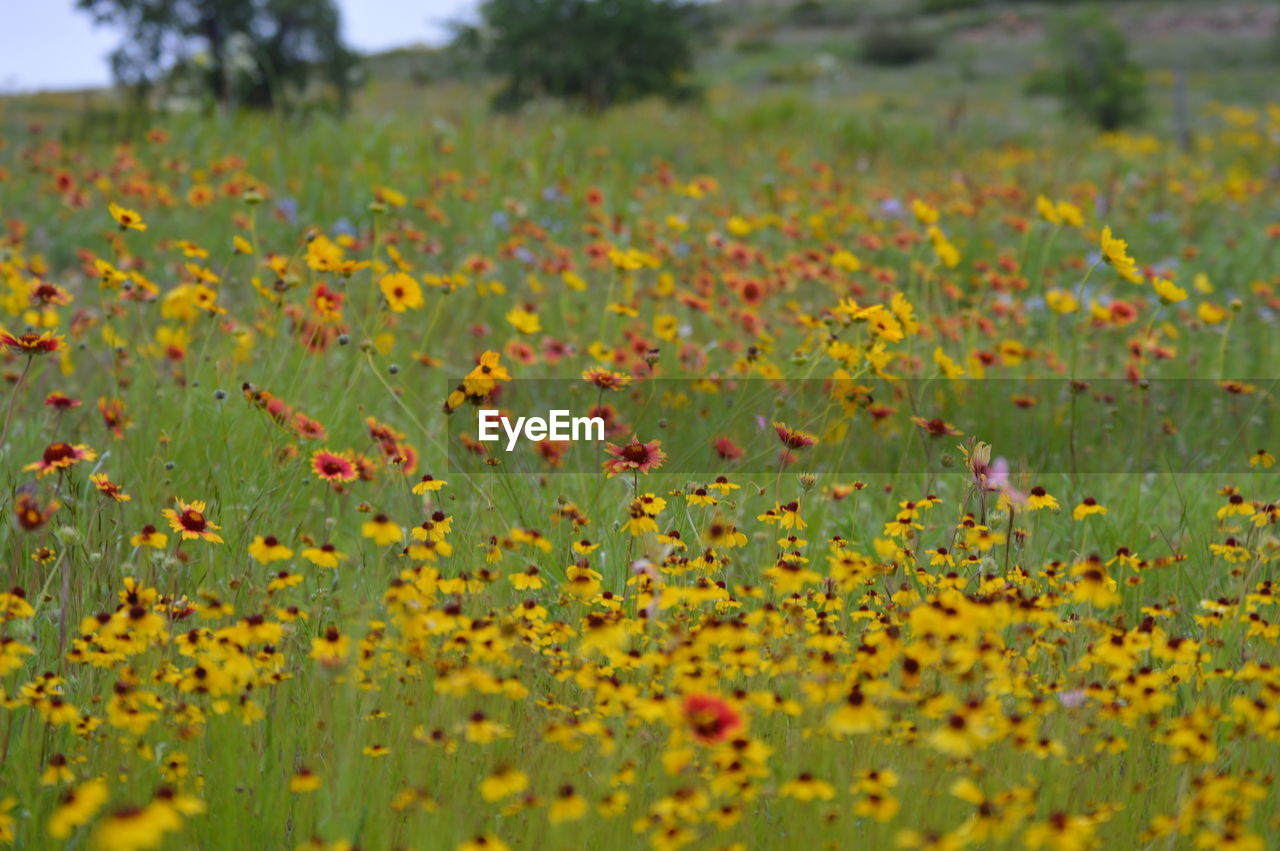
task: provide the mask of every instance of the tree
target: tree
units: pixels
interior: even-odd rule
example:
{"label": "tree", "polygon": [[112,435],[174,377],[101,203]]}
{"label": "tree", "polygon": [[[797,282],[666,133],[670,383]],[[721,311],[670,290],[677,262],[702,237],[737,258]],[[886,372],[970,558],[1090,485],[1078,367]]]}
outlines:
{"label": "tree", "polygon": [[1049,49],[1056,63],[1042,78],[1032,82],[1036,89],[1058,95],[1068,110],[1091,121],[1103,131],[1113,131],[1140,120],[1146,112],[1144,71],[1129,58],[1127,36],[1099,9],[1080,14],[1057,17],[1052,23],[1049,32]]}
{"label": "tree", "polygon": [[506,82],[495,98],[497,108],[513,108],[538,97],[554,97],[576,102],[594,110],[652,95],[675,99],[687,98],[695,91],[689,80],[694,61],[694,40],[708,29],[704,10],[684,0],[486,0],[481,8],[481,27],[458,38],[479,41],[487,70],[504,77]]}
{"label": "tree", "polygon": [[92,14],[97,22],[123,27],[127,33],[125,41],[110,56],[116,82],[144,92],[161,79],[184,73],[197,79],[201,89],[219,105],[239,104],[267,109],[303,92],[314,78],[331,84],[343,108],[347,105],[356,58],[341,39],[339,13],[331,0],[78,0],[78,7]]}

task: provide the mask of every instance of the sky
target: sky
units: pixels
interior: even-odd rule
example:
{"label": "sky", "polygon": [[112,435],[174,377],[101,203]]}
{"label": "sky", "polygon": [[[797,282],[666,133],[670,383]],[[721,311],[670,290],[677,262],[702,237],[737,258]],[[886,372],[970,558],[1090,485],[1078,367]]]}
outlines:
{"label": "sky", "polygon": [[[0,93],[99,86],[111,82],[107,55],[121,41],[122,33],[108,28],[95,28],[91,16],[76,9],[76,0],[0,0]],[[346,39],[357,50],[366,52],[421,43],[439,44],[447,39],[446,22],[464,17],[475,8],[476,0],[335,0],[342,11]]]}

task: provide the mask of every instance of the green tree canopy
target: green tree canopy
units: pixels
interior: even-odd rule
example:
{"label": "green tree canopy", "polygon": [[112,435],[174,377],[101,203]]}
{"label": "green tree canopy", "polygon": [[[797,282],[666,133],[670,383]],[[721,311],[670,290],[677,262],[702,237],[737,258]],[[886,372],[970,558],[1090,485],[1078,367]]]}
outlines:
{"label": "green tree canopy", "polygon": [[110,57],[114,75],[118,83],[144,91],[163,78],[185,73],[197,79],[204,92],[220,105],[237,104],[268,108],[304,91],[314,79],[329,83],[345,107],[356,57],[342,42],[339,13],[331,0],[78,0],[79,8],[92,14],[97,22],[122,27],[127,37]]}
{"label": "green tree canopy", "polygon": [[707,17],[700,8],[683,0],[487,0],[481,7],[482,26],[462,37],[479,41],[487,69],[506,79],[494,102],[500,108],[514,107],[541,96],[572,100],[594,110],[652,95],[675,99],[686,97],[694,91],[689,79],[695,56],[695,41],[707,33]]}

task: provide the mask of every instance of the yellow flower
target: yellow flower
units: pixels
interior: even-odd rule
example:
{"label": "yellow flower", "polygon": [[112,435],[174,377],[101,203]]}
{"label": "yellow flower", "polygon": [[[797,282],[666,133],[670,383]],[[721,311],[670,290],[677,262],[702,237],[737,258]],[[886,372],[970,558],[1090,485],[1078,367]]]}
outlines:
{"label": "yellow flower", "polygon": [[108,797],[108,786],[102,778],[94,778],[73,789],[67,789],[47,824],[50,837],[57,839],[67,839],[74,829],[90,821],[106,801]]}
{"label": "yellow flower", "polygon": [[1073,515],[1074,520],[1079,521],[1088,516],[1096,514],[1107,514],[1107,508],[1101,505],[1092,497],[1087,497],[1079,504],[1074,508]]}
{"label": "yellow flower", "polygon": [[510,846],[497,837],[490,834],[481,834],[458,845],[456,851],[510,851]]}
{"label": "yellow flower", "polygon": [[1051,224],[1057,225],[1062,223],[1062,217],[1056,205],[1043,195],[1038,195],[1035,200],[1037,211],[1043,220]]}
{"label": "yellow flower", "polygon": [[347,555],[339,551],[331,544],[326,544],[319,547],[309,547],[302,550],[301,555],[306,560],[319,567],[334,569],[339,568],[340,562],[348,559]]}
{"label": "yellow flower", "polygon": [[463,384],[466,393],[475,396],[487,396],[493,389],[497,381],[510,381],[511,377],[508,371],[500,363],[500,354],[492,351],[486,351],[480,356],[478,364],[465,378]]}
{"label": "yellow flower", "polygon": [[586,815],[588,808],[587,800],[577,794],[572,786],[566,785],[561,789],[559,794],[550,807],[548,813],[549,821],[554,825],[569,821],[574,821],[582,818]]}
{"label": "yellow flower", "polygon": [[319,789],[322,784],[321,778],[305,766],[300,768],[296,774],[290,780],[290,790],[294,793],[309,793]]}
{"label": "yellow flower", "polygon": [[506,320],[521,334],[531,335],[539,333],[542,329],[538,314],[522,308],[514,308],[505,315]]}
{"label": "yellow flower", "polygon": [[362,536],[373,539],[378,546],[385,546],[403,540],[403,531],[401,527],[385,515],[380,514],[362,524]]}
{"label": "yellow flower", "polygon": [[508,767],[504,767],[482,780],[479,787],[481,795],[485,801],[492,802],[524,791],[528,786],[528,777],[524,772]]}
{"label": "yellow flower", "polygon": [[130,230],[145,231],[148,227],[143,221],[141,216],[134,211],[114,203],[109,204],[108,209],[110,214],[119,225],[121,230]]}
{"label": "yellow flower", "polygon": [[1105,226],[1100,237],[1100,249],[1104,260],[1115,269],[1120,276],[1133,283],[1142,283],[1142,278],[1136,267],[1136,262],[1127,255],[1127,242],[1113,237],[1110,227]]}
{"label": "yellow flower", "polygon": [[379,284],[381,290],[391,310],[398,313],[422,308],[425,303],[419,284],[412,276],[402,272],[395,272],[382,277]]}
{"label": "yellow flower", "polygon": [[275,561],[288,559],[293,556],[293,551],[278,541],[275,536],[256,536],[248,548],[249,553],[258,563],[267,564]]}
{"label": "yellow flower", "polygon": [[1153,280],[1152,285],[1156,292],[1164,303],[1169,304],[1176,303],[1185,300],[1188,296],[1187,291],[1179,287],[1170,280],[1158,277]]}
{"label": "yellow flower", "polygon": [[1260,449],[1250,457],[1249,463],[1251,467],[1261,466],[1265,469],[1271,468],[1275,463],[1276,459],[1264,449]]}

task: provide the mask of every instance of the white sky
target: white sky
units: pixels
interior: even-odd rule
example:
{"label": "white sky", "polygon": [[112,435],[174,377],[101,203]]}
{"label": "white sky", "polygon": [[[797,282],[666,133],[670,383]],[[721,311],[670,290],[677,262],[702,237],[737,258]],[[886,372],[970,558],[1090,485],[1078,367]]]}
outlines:
{"label": "white sky", "polygon": [[[107,54],[119,43],[123,34],[107,28],[94,28],[91,15],[77,10],[75,0],[0,0],[0,92],[72,88],[102,85],[111,81]],[[346,39],[357,50],[370,51],[421,43],[438,44],[447,39],[446,21],[466,17],[476,7],[476,0],[335,0],[342,11]]]}

